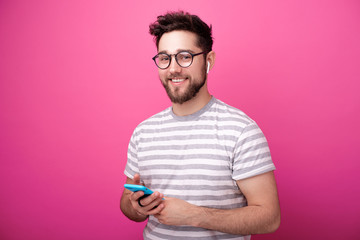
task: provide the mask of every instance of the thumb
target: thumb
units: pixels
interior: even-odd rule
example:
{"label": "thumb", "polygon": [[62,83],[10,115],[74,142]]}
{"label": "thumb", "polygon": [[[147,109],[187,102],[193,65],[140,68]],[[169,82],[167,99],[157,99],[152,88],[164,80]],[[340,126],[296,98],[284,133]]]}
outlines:
{"label": "thumb", "polygon": [[142,185],[140,183],[140,175],[139,174],[135,174],[133,179],[134,183],[134,184],[138,185]]}

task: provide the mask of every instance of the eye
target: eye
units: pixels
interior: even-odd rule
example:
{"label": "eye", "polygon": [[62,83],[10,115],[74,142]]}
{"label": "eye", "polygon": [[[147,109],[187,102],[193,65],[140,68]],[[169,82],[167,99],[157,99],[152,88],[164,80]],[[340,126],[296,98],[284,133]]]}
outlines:
{"label": "eye", "polygon": [[191,60],[192,57],[191,54],[187,53],[188,52],[184,52],[182,54],[181,52],[178,56],[178,59],[181,60],[186,61]]}
{"label": "eye", "polygon": [[158,56],[159,61],[160,61],[164,62],[162,61],[168,61],[169,59],[170,58],[166,55],[163,54]]}

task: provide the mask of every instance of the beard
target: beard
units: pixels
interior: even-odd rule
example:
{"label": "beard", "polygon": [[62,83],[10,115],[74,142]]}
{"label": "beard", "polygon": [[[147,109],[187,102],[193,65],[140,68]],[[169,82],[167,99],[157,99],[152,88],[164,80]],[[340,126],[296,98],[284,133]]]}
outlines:
{"label": "beard", "polygon": [[[161,82],[164,87],[166,91],[168,96],[170,99],[172,103],[181,104],[182,104],[190,100],[195,97],[200,90],[204,85],[207,79],[206,69],[204,69],[204,73],[201,77],[203,81],[191,81],[189,79],[191,78],[187,78],[189,82],[190,81],[189,86],[187,88],[184,93],[180,94],[180,87],[175,87],[172,92],[172,90],[169,85],[170,80],[166,80],[166,82],[162,81]],[[181,77],[179,76],[172,76],[169,78],[177,77]]]}

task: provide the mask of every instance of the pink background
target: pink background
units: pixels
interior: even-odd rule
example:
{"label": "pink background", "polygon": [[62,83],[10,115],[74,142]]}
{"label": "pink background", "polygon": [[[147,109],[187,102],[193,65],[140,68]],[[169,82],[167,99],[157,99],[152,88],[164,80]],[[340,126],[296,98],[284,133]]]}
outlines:
{"label": "pink background", "polygon": [[217,54],[216,64],[209,76],[209,85],[212,95],[244,111],[258,122],[268,138],[273,158],[277,168],[276,174],[282,211],[282,225],[276,233],[252,238],[259,239],[359,239],[360,232],[359,181],[360,64],[360,3],[356,0],[323,1],[315,0],[289,1],[285,0],[233,1],[109,1],[21,1],[1,0],[0,6],[0,239],[141,239],[143,223],[134,223],[123,216],[119,209],[119,201],[123,188],[127,146],[133,129],[144,119],[168,107],[170,103],[158,79],[157,70],[151,59],[157,52],[147,26],[166,10],[183,9],[199,15],[206,22],[212,24],[215,38],[214,49]]}

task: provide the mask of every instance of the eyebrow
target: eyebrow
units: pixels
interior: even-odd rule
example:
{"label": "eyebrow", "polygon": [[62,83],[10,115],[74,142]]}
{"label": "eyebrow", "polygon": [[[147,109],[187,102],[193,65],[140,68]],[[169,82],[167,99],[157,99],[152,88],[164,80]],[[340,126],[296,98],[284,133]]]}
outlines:
{"label": "eyebrow", "polygon": [[[190,49],[177,49],[175,54],[177,54],[177,53],[186,51],[187,52],[194,53],[194,51]],[[168,51],[164,50],[159,52],[158,53],[158,54],[165,53],[165,54],[169,54]]]}

